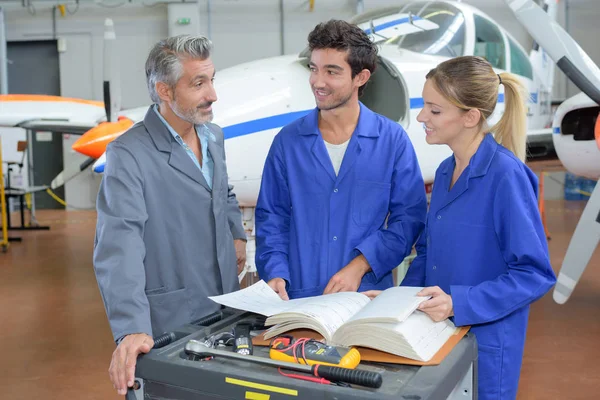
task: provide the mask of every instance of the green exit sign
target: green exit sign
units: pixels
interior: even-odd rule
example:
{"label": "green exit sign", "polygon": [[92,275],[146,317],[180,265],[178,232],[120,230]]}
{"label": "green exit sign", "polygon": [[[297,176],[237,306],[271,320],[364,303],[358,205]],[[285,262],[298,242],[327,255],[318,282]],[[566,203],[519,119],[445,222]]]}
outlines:
{"label": "green exit sign", "polygon": [[189,25],[191,21],[191,19],[189,18],[178,18],[176,22],[177,22],[178,25]]}

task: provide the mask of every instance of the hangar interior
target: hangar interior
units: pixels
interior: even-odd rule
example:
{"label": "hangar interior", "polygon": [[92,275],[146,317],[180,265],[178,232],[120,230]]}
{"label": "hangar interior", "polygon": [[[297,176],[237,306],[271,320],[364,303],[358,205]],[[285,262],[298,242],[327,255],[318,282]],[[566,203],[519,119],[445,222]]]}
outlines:
{"label": "hangar interior", "polygon": [[[7,327],[0,334],[6,352],[0,359],[0,397],[9,399],[42,398],[117,399],[106,372],[115,346],[95,276],[92,259],[96,222],[96,201],[103,174],[94,172],[89,159],[71,148],[83,132],[70,131],[56,132],[0,125],[3,194],[7,217],[0,232],[0,314]],[[0,0],[0,95],[44,95],[104,102],[104,51],[105,19],[113,20],[116,39],[113,56],[118,69],[122,110],[150,105],[143,64],[152,45],[165,37],[183,34],[205,35],[215,44],[212,59],[218,72],[248,62],[261,69],[261,61],[284,55],[301,55],[305,51],[307,34],[318,23],[332,18],[350,20],[359,14],[380,8],[403,7],[408,1],[380,0],[202,0],[193,1],[143,0]],[[519,399],[570,398],[593,398],[600,387],[600,346],[596,345],[600,332],[600,253],[596,248],[568,302],[558,305],[550,292],[531,306],[518,395]],[[540,180],[540,203],[553,271],[558,275],[574,233],[599,178],[580,176],[569,171],[553,151],[526,162]],[[407,91],[411,84],[391,62],[382,57],[361,101],[371,109],[401,123],[411,124],[411,101],[421,96]],[[596,0],[560,0],[556,20],[589,56],[591,64],[600,65],[599,27],[600,3]],[[462,0],[494,19],[527,54],[535,44],[534,39],[515,17],[504,0]],[[576,135],[596,124],[596,138],[600,146],[599,107],[592,104],[581,119],[566,118],[562,130],[571,132],[579,140],[594,140]],[[562,102],[582,91],[557,67],[550,100],[553,114]],[[75,164],[82,170],[55,190],[45,190],[51,180]],[[34,192],[11,196],[13,188],[38,187]],[[600,164],[595,152],[590,162]]]}

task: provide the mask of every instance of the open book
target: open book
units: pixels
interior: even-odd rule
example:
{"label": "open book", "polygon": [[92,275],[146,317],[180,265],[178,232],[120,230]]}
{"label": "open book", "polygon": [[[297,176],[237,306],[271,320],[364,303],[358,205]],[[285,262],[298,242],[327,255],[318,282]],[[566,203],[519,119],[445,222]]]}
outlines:
{"label": "open book", "polygon": [[355,346],[367,347],[419,361],[429,361],[456,331],[454,324],[449,320],[435,322],[427,315],[416,309],[418,305],[429,298],[415,295],[423,288],[417,287],[393,287],[386,290],[373,300],[360,293],[354,292],[343,292],[286,301],[282,300],[263,280],[239,291],[219,296],[208,297],[213,301],[226,306],[267,316],[266,325],[271,326],[264,335],[265,340],[286,332],[301,328],[314,330],[322,335],[327,344],[346,347]]}

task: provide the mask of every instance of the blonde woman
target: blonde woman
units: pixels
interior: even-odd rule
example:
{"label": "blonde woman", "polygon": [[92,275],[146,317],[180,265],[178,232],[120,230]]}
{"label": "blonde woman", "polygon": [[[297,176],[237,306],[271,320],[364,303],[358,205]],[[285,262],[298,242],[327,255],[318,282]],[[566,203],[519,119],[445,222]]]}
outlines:
{"label": "blonde woman", "polygon": [[[471,325],[479,345],[478,374],[478,388],[480,399],[516,399],[530,304],[542,296],[554,285],[556,278],[550,264],[546,239],[537,206],[537,178],[524,163],[526,138],[526,103],[524,89],[517,77],[509,73],[496,74],[488,62],[479,57],[467,56],[452,59],[441,64],[427,74],[423,94],[425,106],[416,119],[423,123],[428,144],[447,144],[454,153],[437,169],[426,226],[417,243],[418,256],[408,270],[402,286],[426,286],[419,294],[433,296],[419,308],[437,322],[451,317],[457,326]],[[504,85],[505,111],[498,124],[490,129],[485,122],[496,107],[499,85]],[[373,298],[378,291],[365,292]]]}

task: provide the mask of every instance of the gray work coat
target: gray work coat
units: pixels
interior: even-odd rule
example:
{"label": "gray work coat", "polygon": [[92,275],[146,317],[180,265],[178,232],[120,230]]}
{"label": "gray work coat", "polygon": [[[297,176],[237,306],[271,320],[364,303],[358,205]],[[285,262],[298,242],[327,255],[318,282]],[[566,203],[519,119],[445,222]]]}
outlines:
{"label": "gray work coat", "polygon": [[245,239],[238,202],[228,183],[222,130],[214,124],[206,124],[217,140],[208,140],[208,149],[214,161],[213,186],[211,191],[201,172],[183,148],[173,137],[151,107],[144,119],[108,145],[106,166],[97,201],[97,224],[94,251],[94,268],[102,297],[115,341],[129,333],[146,333],[154,337],[218,310],[220,306],[206,297],[238,290],[236,259],[233,239]]}

